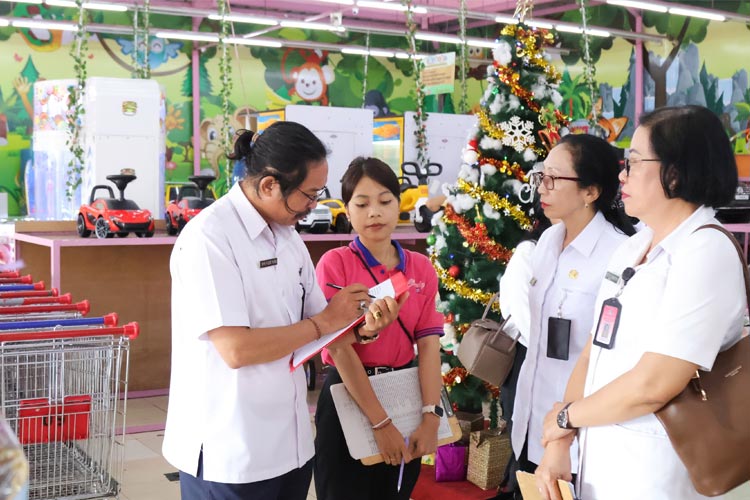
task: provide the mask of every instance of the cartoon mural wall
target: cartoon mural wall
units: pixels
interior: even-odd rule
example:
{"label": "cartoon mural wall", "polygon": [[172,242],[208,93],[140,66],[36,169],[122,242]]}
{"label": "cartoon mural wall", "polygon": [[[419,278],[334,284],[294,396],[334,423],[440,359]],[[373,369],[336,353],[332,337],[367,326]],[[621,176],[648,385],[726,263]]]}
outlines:
{"label": "cartoon mural wall", "polygon": [[[381,116],[400,115],[415,108],[415,95],[411,62],[405,60],[369,58],[366,91],[363,95],[364,63],[362,56],[309,50],[237,47],[233,59],[230,130],[248,127],[252,113],[298,103],[319,106],[370,107]],[[691,21],[677,51],[669,44],[645,44],[650,69],[644,81],[647,110],[663,100],[663,104],[704,104],[723,116],[728,133],[738,135],[742,146],[746,143],[742,131],[750,127],[750,91],[748,87],[750,32],[743,24]],[[197,68],[191,65],[192,45],[188,42],[166,40],[153,37],[148,42],[152,77],[162,85],[167,101],[166,181],[183,181],[192,174],[194,155],[199,155],[202,170],[223,176],[219,131],[222,127],[218,61],[215,47],[201,51]],[[24,166],[30,159],[34,81],[74,77],[68,50],[72,37],[70,33],[0,27],[0,168],[0,191],[8,194],[10,215],[26,214],[23,184]],[[595,103],[583,81],[581,63],[577,55],[553,58],[564,74],[559,90],[564,97],[563,110],[574,119],[588,119],[595,108],[609,139],[627,145],[634,124],[633,44],[617,38],[600,44],[595,49],[599,98]],[[88,76],[132,77],[135,58],[143,59],[144,47],[135,47],[131,37],[119,35],[96,35],[89,42]],[[470,56],[469,103],[477,103],[484,90],[488,50],[472,49]],[[62,19],[70,10],[32,4],[2,4],[0,15]],[[200,83],[200,149],[194,151],[192,106],[194,69]],[[427,110],[449,112],[459,99],[457,84],[455,94],[431,99]],[[126,24],[119,13],[94,13],[94,23]],[[286,29],[283,36],[298,39],[327,36]],[[188,20],[168,20],[172,29],[189,29]],[[440,46],[441,51],[453,50],[454,46]],[[657,25],[652,30],[666,32]]]}

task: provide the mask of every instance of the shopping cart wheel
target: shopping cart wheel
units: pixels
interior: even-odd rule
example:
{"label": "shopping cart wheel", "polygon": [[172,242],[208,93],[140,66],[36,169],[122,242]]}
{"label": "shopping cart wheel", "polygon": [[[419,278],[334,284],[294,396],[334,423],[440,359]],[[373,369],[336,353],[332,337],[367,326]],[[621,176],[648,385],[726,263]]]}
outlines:
{"label": "shopping cart wheel", "polygon": [[314,391],[316,386],[316,368],[315,361],[311,359],[305,363],[305,372],[307,380],[307,385],[308,391]]}

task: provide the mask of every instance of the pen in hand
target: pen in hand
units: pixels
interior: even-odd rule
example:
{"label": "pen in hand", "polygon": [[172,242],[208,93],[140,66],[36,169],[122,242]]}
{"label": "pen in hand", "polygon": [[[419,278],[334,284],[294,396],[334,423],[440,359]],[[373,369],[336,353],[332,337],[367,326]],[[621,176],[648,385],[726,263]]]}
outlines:
{"label": "pen in hand", "polygon": [[[402,483],[404,468],[405,463],[403,455],[401,460],[399,473],[397,487],[397,492],[400,492],[401,487]],[[407,448],[408,446],[409,440],[408,435],[405,439],[405,444]]]}
{"label": "pen in hand", "polygon": [[[326,286],[339,290],[343,289],[345,287],[331,283],[326,283]],[[370,294],[368,294],[369,297],[374,299],[376,298],[374,295]]]}

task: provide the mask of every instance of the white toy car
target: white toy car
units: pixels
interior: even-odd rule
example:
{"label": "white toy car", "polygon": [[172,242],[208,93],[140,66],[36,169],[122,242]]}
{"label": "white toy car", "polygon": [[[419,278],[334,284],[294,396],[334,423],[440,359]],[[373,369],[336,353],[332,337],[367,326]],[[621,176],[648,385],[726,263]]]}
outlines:
{"label": "white toy car", "polygon": [[331,227],[333,220],[330,208],[323,204],[318,203],[308,216],[298,222],[295,226],[298,231],[307,231],[311,233],[325,233]]}

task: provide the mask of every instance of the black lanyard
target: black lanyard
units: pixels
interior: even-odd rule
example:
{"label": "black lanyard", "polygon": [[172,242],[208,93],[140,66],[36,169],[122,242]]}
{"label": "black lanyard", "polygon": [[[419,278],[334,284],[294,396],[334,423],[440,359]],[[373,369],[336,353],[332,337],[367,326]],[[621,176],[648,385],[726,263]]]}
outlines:
{"label": "black lanyard", "polygon": [[[372,272],[369,266],[359,252],[358,252],[350,248],[351,252],[356,255],[364,267],[368,272],[372,278],[376,285],[380,283]],[[410,342],[410,343],[414,344],[414,340],[411,334],[410,334],[399,316],[397,316],[397,320],[403,331],[406,335]]]}

